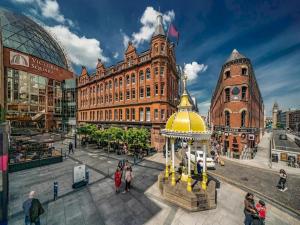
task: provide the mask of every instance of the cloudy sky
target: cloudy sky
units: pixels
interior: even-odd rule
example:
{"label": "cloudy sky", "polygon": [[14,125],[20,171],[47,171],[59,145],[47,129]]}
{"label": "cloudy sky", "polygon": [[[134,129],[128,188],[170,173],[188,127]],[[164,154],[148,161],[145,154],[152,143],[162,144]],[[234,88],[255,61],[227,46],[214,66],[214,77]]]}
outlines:
{"label": "cloudy sky", "polygon": [[267,115],[270,115],[273,102],[277,101],[282,109],[300,108],[300,1],[294,0],[285,1],[281,0],[266,1],[260,0],[254,1],[235,1],[231,0],[221,1],[190,1],[184,2],[180,0],[174,1],[145,1],[141,0],[120,2],[115,0],[60,0],[2,0],[0,5],[13,11],[25,14],[33,18],[44,26],[49,32],[53,34],[68,53],[68,57],[76,73],[80,73],[81,65],[86,65],[91,73],[94,69],[98,58],[102,59],[107,66],[111,65],[123,59],[125,47],[130,39],[140,52],[147,49],[154,29],[155,18],[159,10],[163,14],[164,24],[166,28],[171,21],[177,28],[180,33],[180,39],[176,51],[177,63],[184,68],[189,77],[188,87],[191,93],[196,96],[199,103],[200,112],[206,114],[210,103],[210,99],[215,87],[221,67],[234,48],[244,55],[251,59],[264,100]]}

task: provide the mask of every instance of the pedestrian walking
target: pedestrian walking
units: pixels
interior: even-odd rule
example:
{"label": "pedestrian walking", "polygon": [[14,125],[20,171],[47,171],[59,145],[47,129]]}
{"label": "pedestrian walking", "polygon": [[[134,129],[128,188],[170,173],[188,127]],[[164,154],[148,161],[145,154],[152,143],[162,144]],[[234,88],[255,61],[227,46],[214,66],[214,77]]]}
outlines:
{"label": "pedestrian walking", "polygon": [[127,167],[125,174],[125,190],[122,192],[125,193],[127,192],[130,191],[132,178],[133,177],[132,174],[132,169],[129,165],[129,167]]}
{"label": "pedestrian walking", "polygon": [[120,170],[119,167],[116,169],[115,175],[114,173],[114,177],[115,185],[116,193],[119,193],[121,184],[122,183],[121,179],[122,181],[122,175]]}
{"label": "pedestrian walking", "polygon": [[74,155],[73,143],[71,142],[69,142],[69,154],[72,152]]}
{"label": "pedestrian walking", "polygon": [[280,177],[277,187],[280,191],[284,191],[283,192],[287,190],[287,187],[285,186],[287,179],[287,175],[285,171],[286,170],[280,169],[279,174]]}
{"label": "pedestrian walking", "polygon": [[25,215],[25,225],[29,225],[33,224],[36,225],[40,225],[40,214],[41,216],[44,212],[44,210],[39,200],[35,198],[34,199],[35,192],[33,191],[32,190],[29,194],[28,198],[23,204],[23,208]]}
{"label": "pedestrian walking", "polygon": [[259,200],[259,201],[256,205],[256,210],[257,210],[260,222],[261,225],[265,225],[266,211],[266,209],[265,202],[261,200]]}
{"label": "pedestrian walking", "polygon": [[252,225],[253,220],[253,216],[257,214],[256,207],[255,209],[254,195],[251,193],[247,193],[245,197],[244,204],[244,213],[245,217],[244,224],[247,225]]}

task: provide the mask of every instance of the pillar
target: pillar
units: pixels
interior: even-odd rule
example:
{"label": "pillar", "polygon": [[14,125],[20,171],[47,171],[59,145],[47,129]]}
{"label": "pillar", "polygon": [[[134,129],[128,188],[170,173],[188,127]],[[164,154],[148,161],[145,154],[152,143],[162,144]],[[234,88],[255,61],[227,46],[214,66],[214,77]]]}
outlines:
{"label": "pillar", "polygon": [[166,137],[165,147],[166,155],[166,165],[165,174],[165,178],[168,179],[169,175],[169,170],[168,166],[169,168],[168,163],[168,138]]}
{"label": "pillar", "polygon": [[176,182],[175,175],[175,153],[174,144],[175,140],[173,137],[171,140],[172,157],[172,178],[171,182],[172,186],[175,186]]}
{"label": "pillar", "polygon": [[207,141],[203,142],[203,170],[202,177],[203,175],[202,184],[202,189],[205,190],[206,190],[207,186],[206,184],[207,182],[207,176],[206,169],[207,171],[206,167],[207,169],[206,163],[207,151],[206,153],[207,149]]}
{"label": "pillar", "polygon": [[188,176],[187,187],[187,191],[191,192],[192,190],[192,186],[191,181],[192,183],[191,172],[191,145],[192,143],[190,139],[188,142]]}

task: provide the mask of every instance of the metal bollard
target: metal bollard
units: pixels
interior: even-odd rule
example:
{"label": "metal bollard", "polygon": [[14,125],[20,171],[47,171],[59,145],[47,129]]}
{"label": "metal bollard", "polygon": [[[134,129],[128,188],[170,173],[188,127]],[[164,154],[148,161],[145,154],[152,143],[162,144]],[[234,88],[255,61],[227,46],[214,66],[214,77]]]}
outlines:
{"label": "metal bollard", "polygon": [[54,183],[54,202],[58,197],[58,183],[56,180]]}
{"label": "metal bollard", "polygon": [[86,172],[85,176],[87,184],[89,183],[89,170],[86,170]]}

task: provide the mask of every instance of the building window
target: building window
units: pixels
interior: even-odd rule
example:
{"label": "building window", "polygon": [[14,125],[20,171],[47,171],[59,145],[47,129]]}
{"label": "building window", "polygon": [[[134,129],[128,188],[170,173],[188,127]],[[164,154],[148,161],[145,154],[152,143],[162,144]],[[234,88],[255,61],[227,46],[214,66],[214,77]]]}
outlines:
{"label": "building window", "polygon": [[115,88],[118,87],[118,80],[116,78],[114,81]]}
{"label": "building window", "polygon": [[140,98],[144,98],[144,88],[140,88]]}
{"label": "building window", "polygon": [[242,100],[246,100],[247,91],[247,87],[243,86],[242,89],[242,97],[241,95]]}
{"label": "building window", "polygon": [[112,110],[109,110],[109,120],[112,120]]}
{"label": "building window", "polygon": [[242,68],[242,75],[248,75],[248,71],[247,68]]}
{"label": "building window", "polygon": [[123,113],[122,109],[119,109],[119,118],[121,122],[123,119]]}
{"label": "building window", "polygon": [[126,120],[129,121],[130,119],[130,111],[127,107],[126,112]]}
{"label": "building window", "polygon": [[160,67],[160,76],[163,76],[164,74],[164,67]]}
{"label": "building window", "polygon": [[103,84],[101,84],[100,86],[100,90],[102,93],[103,89]]}
{"label": "building window", "polygon": [[100,89],[99,85],[97,85],[97,93],[99,93]]}
{"label": "building window", "polygon": [[132,85],[133,84],[135,84],[135,74],[131,74]]}
{"label": "building window", "polygon": [[126,84],[129,85],[130,83],[130,76],[128,74],[126,77]]}
{"label": "building window", "polygon": [[150,86],[147,86],[146,89],[146,97],[150,97],[151,93]]}
{"label": "building window", "polygon": [[140,121],[144,121],[144,112],[143,108],[140,108],[139,111],[139,119]]}
{"label": "building window", "polygon": [[148,123],[151,119],[150,109],[148,106],[146,109],[146,120]]}
{"label": "building window", "polygon": [[159,91],[158,84],[155,84],[155,95],[158,95]]}
{"label": "building window", "polygon": [[231,78],[230,77],[230,71],[226,71],[225,74],[225,79]]}
{"label": "building window", "polygon": [[121,91],[119,94],[119,100],[122,101],[123,99],[123,93]]}
{"label": "building window", "polygon": [[100,120],[103,120],[103,111],[100,111]]}
{"label": "building window", "polygon": [[119,83],[120,81],[120,87],[123,86],[123,79],[121,77]]}
{"label": "building window", "polygon": [[230,126],[230,112],[229,111],[225,111],[225,126]]}
{"label": "building window", "polygon": [[103,96],[101,96],[100,99],[101,103],[103,103]]}
{"label": "building window", "polygon": [[118,110],[116,108],[114,111],[114,120],[118,120]]}
{"label": "building window", "polygon": [[109,84],[109,88],[111,91],[112,87],[112,81],[110,79]]}
{"label": "building window", "polygon": [[161,52],[164,52],[165,50],[165,44],[161,44]]}
{"label": "building window", "polygon": [[126,92],[126,100],[129,100],[130,98],[130,91],[128,89]]}
{"label": "building window", "polygon": [[131,95],[132,99],[135,99],[135,89],[132,89],[132,97]]}
{"label": "building window", "polygon": [[135,121],[135,108],[132,108],[131,111],[131,117],[132,121]]}
{"label": "building window", "polygon": [[143,82],[144,80],[144,74],[142,70],[139,72],[139,76],[140,82]]}
{"label": "building window", "polygon": [[148,67],[146,70],[146,78],[147,80],[151,78],[151,76],[150,69]]}
{"label": "building window", "polygon": [[112,94],[110,94],[109,97],[109,102],[112,102]]}
{"label": "building window", "polygon": [[154,70],[154,74],[157,75],[158,75],[158,67],[155,67]]}
{"label": "building window", "polygon": [[163,97],[164,93],[164,85],[165,87],[164,83],[161,83],[161,94]]}
{"label": "building window", "polygon": [[158,109],[154,109],[154,119],[157,120],[158,118]]}
{"label": "building window", "polygon": [[115,93],[115,101],[118,101],[118,93]]}
{"label": "building window", "polygon": [[242,111],[241,116],[241,127],[245,127],[246,123],[246,111],[244,111],[246,110]]}
{"label": "building window", "polygon": [[230,102],[230,88],[226,88],[225,91],[225,102]]}
{"label": "building window", "polygon": [[161,120],[165,120],[165,109],[161,109]]}

